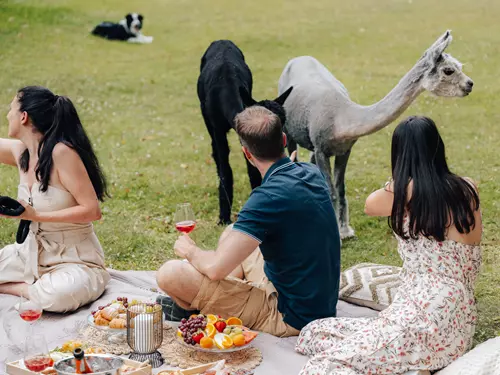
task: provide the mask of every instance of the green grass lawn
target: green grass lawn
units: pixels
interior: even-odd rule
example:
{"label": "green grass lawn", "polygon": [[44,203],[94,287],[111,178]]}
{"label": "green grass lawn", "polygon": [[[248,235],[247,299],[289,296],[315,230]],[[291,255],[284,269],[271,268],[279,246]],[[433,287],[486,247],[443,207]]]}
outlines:
{"label": "green grass lawn", "polygon": [[[353,99],[363,104],[370,104],[382,98],[414,64],[428,46],[448,28],[455,38],[448,51],[464,63],[464,70],[475,82],[473,94],[465,99],[442,99],[423,93],[403,115],[424,114],[432,117],[438,125],[446,144],[449,161],[455,173],[469,176],[479,182],[484,220],[484,265],[476,287],[480,316],[475,342],[480,342],[500,333],[500,288],[499,181],[500,160],[498,156],[500,115],[497,111],[500,69],[500,26],[497,19],[500,3],[495,0],[419,0],[299,1],[165,0],[131,1],[109,0],[0,0],[0,71],[1,137],[7,134],[6,114],[9,103],[18,88],[30,84],[42,84],[73,99],[97,151],[109,181],[112,198],[103,204],[103,218],[95,227],[106,253],[108,266],[118,269],[155,269],[173,256],[172,246],[177,236],[172,220],[176,203],[192,202],[199,224],[192,237],[204,248],[213,248],[222,229],[216,225],[218,215],[217,176],[211,156],[210,141],[200,113],[196,90],[200,59],[210,42],[216,39],[231,39],[243,50],[254,77],[254,96],[257,100],[276,97],[279,75],[289,59],[302,55],[311,55],[317,58],[345,84]],[[390,140],[395,123],[377,133],[363,138],[354,146],[346,177],[352,224],[359,238],[343,243],[342,258],[344,268],[360,262],[372,262],[400,265],[395,242],[385,220],[370,218],[363,214],[364,200],[370,192],[382,186],[390,174]],[[91,28],[102,20],[118,20],[131,10],[145,14],[144,33],[155,37],[152,45],[133,45],[102,40],[88,35]],[[250,191],[244,160],[235,133],[230,132],[231,160],[235,181],[234,214],[242,207]],[[15,196],[18,177],[14,168],[0,167],[0,194]],[[0,224],[0,244],[14,242],[17,222],[4,220]],[[300,155],[303,160],[308,156],[302,149]]]}

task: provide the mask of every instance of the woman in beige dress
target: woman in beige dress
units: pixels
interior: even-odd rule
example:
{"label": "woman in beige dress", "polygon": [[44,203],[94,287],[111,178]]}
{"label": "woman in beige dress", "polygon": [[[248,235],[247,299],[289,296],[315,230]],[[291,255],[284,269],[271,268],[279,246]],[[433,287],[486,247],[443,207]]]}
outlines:
{"label": "woman in beige dress", "polygon": [[92,221],[101,219],[100,203],[107,194],[105,179],[88,138],[82,126],[76,110],[69,98],[55,95],[45,87],[29,86],[19,90],[11,103],[8,115],[8,136],[14,139],[0,139],[0,163],[17,167],[19,171],[18,201],[25,207],[24,213],[17,217],[3,216],[5,218],[31,221],[28,234],[25,240],[0,249],[0,294],[22,295],[41,304],[45,311],[61,312],[72,311],[98,298],[103,292],[110,278],[105,268],[103,251],[93,229]]}

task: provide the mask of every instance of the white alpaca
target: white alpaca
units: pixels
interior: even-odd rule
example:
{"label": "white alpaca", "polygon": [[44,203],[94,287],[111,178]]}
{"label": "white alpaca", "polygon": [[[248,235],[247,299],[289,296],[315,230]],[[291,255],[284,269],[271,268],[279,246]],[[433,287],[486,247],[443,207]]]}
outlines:
{"label": "white alpaca", "polygon": [[[311,162],[316,163],[328,178],[331,193],[338,217],[341,237],[345,238],[354,236],[354,231],[349,225],[348,204],[345,195],[345,185],[344,181],[346,168],[351,149],[358,138],[375,132],[387,126],[406,110],[419,94],[427,90],[439,96],[454,97],[464,97],[472,91],[473,81],[463,73],[461,63],[450,55],[443,53],[452,40],[451,34],[448,30],[429,48],[408,73],[404,76],[393,90],[379,102],[369,106],[365,106],[352,102],[344,85],[339,81],[315,58],[308,56],[297,57],[289,61],[285,67],[280,78],[278,90],[280,94],[287,90],[290,86],[294,87],[284,106],[287,116],[286,133],[288,137],[288,149],[290,153],[297,149],[297,144],[311,151]],[[334,181],[332,181],[330,161],[331,156],[335,156]]]}

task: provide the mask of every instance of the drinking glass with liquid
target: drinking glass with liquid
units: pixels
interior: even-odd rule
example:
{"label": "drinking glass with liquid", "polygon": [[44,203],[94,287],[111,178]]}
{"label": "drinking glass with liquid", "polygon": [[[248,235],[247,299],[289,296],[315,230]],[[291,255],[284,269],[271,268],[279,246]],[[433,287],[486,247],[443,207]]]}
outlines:
{"label": "drinking glass with liquid", "polygon": [[24,364],[28,370],[32,371],[37,373],[42,371],[49,367],[53,366],[54,362],[52,358],[49,355],[48,348],[46,340],[44,336],[40,334],[36,335],[31,335],[27,337],[25,341],[24,356]]}
{"label": "drinking glass with liquid", "polygon": [[177,204],[177,208],[174,217],[176,228],[179,231],[187,234],[193,231],[196,225],[194,214],[190,203]]}

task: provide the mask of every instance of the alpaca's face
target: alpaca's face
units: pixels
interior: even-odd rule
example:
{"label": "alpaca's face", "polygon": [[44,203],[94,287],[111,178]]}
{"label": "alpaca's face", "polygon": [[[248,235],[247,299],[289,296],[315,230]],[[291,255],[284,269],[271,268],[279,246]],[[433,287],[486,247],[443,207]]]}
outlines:
{"label": "alpaca's face", "polygon": [[473,82],[462,70],[462,64],[456,59],[449,54],[443,53],[437,60],[432,68],[426,75],[423,82],[423,87],[427,90],[438,96],[451,97],[460,97],[467,96],[472,90]]}
{"label": "alpaca's face", "polygon": [[427,49],[421,59],[425,71],[422,82],[423,88],[438,96],[449,97],[461,97],[466,96],[472,91],[473,81],[466,75],[462,71],[462,64],[456,59],[443,51],[448,47],[452,40],[451,32],[448,30]]}

